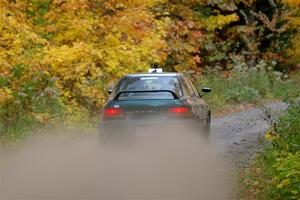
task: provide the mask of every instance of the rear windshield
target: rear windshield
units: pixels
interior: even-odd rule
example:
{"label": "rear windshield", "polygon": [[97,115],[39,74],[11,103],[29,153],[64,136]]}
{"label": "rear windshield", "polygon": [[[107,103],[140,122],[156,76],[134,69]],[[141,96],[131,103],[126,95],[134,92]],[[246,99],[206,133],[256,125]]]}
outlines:
{"label": "rear windshield", "polygon": [[164,99],[168,100],[169,99],[174,99],[174,97],[172,93],[168,92],[152,92],[148,91],[150,92],[137,93],[133,92],[123,93],[120,95],[118,99],[121,100],[129,100],[133,99],[137,100],[140,99],[149,99],[153,100],[158,99],[156,100]]}
{"label": "rear windshield", "polygon": [[170,77],[146,76],[144,77],[127,77],[123,79],[119,86],[118,91],[148,91],[150,92],[136,93],[125,93],[120,96],[120,99],[126,98],[145,99],[174,99],[174,96],[169,92],[151,92],[151,90],[169,90],[173,92],[179,96],[181,96],[181,91],[178,79],[177,80],[177,77],[168,76]]}

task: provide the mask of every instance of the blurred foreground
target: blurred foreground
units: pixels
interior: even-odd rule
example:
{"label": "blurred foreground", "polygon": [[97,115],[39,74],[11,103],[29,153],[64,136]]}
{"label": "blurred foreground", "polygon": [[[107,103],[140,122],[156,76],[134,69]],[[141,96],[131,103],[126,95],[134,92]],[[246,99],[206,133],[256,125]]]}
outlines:
{"label": "blurred foreground", "polygon": [[[18,147],[2,150],[1,173],[2,171],[0,197],[4,200],[93,200],[121,200],[126,199],[131,200],[135,199],[142,200],[159,200],[230,199],[233,180],[228,179],[231,175],[229,168],[215,150],[214,145],[196,136],[188,136],[183,133],[176,133],[168,134],[162,137],[143,137],[133,145],[122,145],[102,146],[97,134],[69,136],[65,134],[57,133],[61,136],[41,136],[33,138]],[[73,130],[72,132],[81,132]]]}

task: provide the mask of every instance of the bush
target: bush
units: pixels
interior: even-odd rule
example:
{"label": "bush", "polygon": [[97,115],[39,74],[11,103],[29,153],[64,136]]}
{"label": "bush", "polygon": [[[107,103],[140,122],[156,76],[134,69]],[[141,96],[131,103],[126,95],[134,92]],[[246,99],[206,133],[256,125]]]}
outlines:
{"label": "bush", "polygon": [[17,65],[12,68],[10,75],[0,78],[0,139],[18,140],[34,129],[40,127],[58,125],[62,122],[67,124],[69,120],[78,121],[82,120],[79,115],[83,115],[83,109],[78,107],[76,104],[63,99],[56,84],[56,79],[44,71],[38,69],[34,70],[31,69],[25,65]]}
{"label": "bush", "polygon": [[300,199],[300,103],[298,102],[292,101],[286,115],[281,118],[275,129],[276,130],[277,136],[272,143],[272,145],[267,147],[265,151],[258,156],[249,167],[242,171],[242,187],[244,192],[242,196],[246,199]]}
{"label": "bush", "polygon": [[221,110],[236,104],[258,103],[266,99],[282,99],[289,96],[294,96],[300,92],[300,89],[296,86],[294,78],[289,79],[283,74],[279,72],[273,71],[273,67],[262,61],[255,66],[250,68],[244,63],[236,63],[235,67],[230,72],[226,71],[220,74],[220,69],[208,70],[198,79],[199,88],[204,87],[211,87],[213,92],[205,97],[215,111]]}

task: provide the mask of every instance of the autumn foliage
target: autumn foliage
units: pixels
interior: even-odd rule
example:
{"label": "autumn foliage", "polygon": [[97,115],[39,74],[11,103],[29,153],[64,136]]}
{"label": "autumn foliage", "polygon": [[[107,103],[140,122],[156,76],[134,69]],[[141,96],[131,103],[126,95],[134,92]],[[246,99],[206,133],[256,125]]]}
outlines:
{"label": "autumn foliage", "polygon": [[157,64],[170,71],[175,70],[188,73],[192,73],[197,76],[202,74],[205,68],[219,68],[229,72],[236,63],[245,63],[250,67],[262,61],[276,63],[273,67],[286,73],[296,68],[300,60],[299,8],[300,0],[284,0],[280,1],[250,0],[219,1],[201,0],[77,0],[0,0],[0,112],[0,133],[7,132],[11,124],[36,122],[42,124],[63,116],[73,116],[84,109],[91,114],[95,114],[104,102],[107,84],[127,73],[146,71],[152,64]]}

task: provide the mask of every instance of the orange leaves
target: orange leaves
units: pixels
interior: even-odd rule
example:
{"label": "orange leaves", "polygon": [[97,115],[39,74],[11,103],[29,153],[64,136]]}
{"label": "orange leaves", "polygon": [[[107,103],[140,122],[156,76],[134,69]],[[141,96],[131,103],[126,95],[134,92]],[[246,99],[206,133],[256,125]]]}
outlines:
{"label": "orange leaves", "polygon": [[49,20],[54,20],[58,18],[58,13],[54,11],[50,11],[48,12],[44,15],[44,19]]}
{"label": "orange leaves", "polygon": [[198,55],[197,55],[193,57],[193,60],[198,64],[202,63],[201,62],[201,57]]}
{"label": "orange leaves", "polygon": [[204,34],[200,31],[192,31],[192,38],[195,39],[200,39],[203,35]]}

